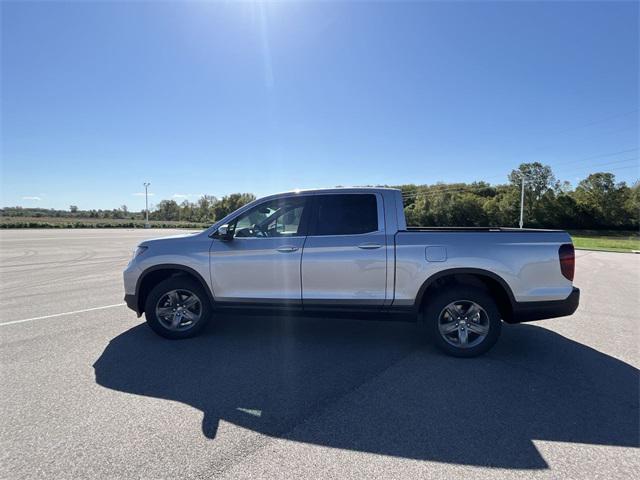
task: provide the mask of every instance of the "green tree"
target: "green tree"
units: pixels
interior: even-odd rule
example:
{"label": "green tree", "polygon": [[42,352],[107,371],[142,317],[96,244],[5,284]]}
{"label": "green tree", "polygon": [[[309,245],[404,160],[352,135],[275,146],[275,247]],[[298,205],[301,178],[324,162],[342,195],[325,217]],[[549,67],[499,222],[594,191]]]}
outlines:
{"label": "green tree", "polygon": [[488,226],[517,226],[519,218],[519,203],[520,201],[519,190],[510,185],[503,185],[496,188],[496,195],[486,200],[483,206],[487,219]]}
{"label": "green tree", "polygon": [[616,184],[614,174],[605,172],[591,174],[585,179],[580,181],[574,192],[574,197],[577,203],[583,206],[593,217],[595,224],[600,227],[617,227],[630,225],[632,222],[627,216],[628,211],[626,207],[627,202],[631,195],[631,192],[624,182]]}
{"label": "green tree", "polygon": [[629,225],[637,229],[640,225],[640,181],[636,181],[634,185],[629,189],[628,197],[625,203],[625,214],[629,221]]}
{"label": "green tree", "polygon": [[517,170],[512,170],[508,177],[511,184],[520,187],[522,175],[525,179],[525,192],[529,192],[534,199],[538,199],[549,189],[553,187],[556,181],[550,166],[544,165],[538,162],[531,163],[521,163]]}
{"label": "green tree", "polygon": [[466,192],[460,194],[454,195],[449,206],[448,223],[451,226],[483,226],[487,224],[487,215],[483,208],[484,202],[483,197],[470,192]]}
{"label": "green tree", "polygon": [[247,193],[235,193],[225,196],[217,202],[215,204],[213,208],[215,215],[215,219],[217,220],[221,219],[239,208],[252,201],[256,198],[253,194]]}
{"label": "green tree", "polygon": [[179,205],[180,213],[180,218],[182,221],[197,222],[200,221],[195,214],[195,205],[187,200],[185,200]]}
{"label": "green tree", "polygon": [[[518,168],[510,173],[508,178],[512,186],[517,187],[518,191],[520,190],[523,177],[525,182],[524,218],[525,225],[537,227],[543,225],[551,221],[550,214],[549,205],[554,202],[550,192],[556,188],[560,188],[560,184],[556,180],[551,168],[538,162],[532,163],[522,163]],[[520,199],[518,199],[518,207],[519,209]]]}
{"label": "green tree", "polygon": [[208,195],[204,195],[198,199],[197,204],[197,216],[199,222],[212,223],[216,220],[216,216],[214,210],[214,206],[218,200],[213,196]]}
{"label": "green tree", "polygon": [[180,220],[180,210],[178,204],[173,200],[164,200],[160,201],[152,214],[150,214],[150,217],[157,220],[174,221]]}

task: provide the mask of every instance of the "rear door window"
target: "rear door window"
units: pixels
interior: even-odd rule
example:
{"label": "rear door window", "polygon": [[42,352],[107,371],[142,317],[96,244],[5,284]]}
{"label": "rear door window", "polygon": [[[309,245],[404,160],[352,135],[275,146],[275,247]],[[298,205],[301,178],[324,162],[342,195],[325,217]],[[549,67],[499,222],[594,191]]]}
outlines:
{"label": "rear door window", "polygon": [[335,194],[333,195],[321,195],[317,197],[316,202],[317,208],[314,235],[347,235],[371,233],[379,230],[377,200],[375,194]]}

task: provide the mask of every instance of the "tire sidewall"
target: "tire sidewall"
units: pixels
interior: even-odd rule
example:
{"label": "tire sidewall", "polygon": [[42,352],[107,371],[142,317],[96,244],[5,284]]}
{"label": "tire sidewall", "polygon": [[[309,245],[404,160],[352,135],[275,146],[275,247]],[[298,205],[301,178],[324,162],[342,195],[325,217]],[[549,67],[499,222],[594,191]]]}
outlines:
{"label": "tire sidewall", "polygon": [[[200,333],[204,328],[212,316],[212,307],[209,299],[206,293],[200,284],[192,279],[176,276],[162,281],[151,290],[145,301],[145,315],[147,323],[154,332],[166,338],[175,339],[190,338]],[[170,330],[163,326],[156,316],[156,305],[160,298],[170,291],[180,289],[188,290],[197,295],[201,303],[202,313],[200,320],[191,328],[183,331],[176,331]]]}
{"label": "tire sidewall", "polygon": [[[498,308],[492,297],[482,289],[471,287],[454,287],[436,295],[433,299],[427,300],[424,319],[430,334],[438,347],[446,353],[458,357],[472,357],[480,355],[491,349],[498,339],[500,335],[502,325],[501,316]],[[448,343],[442,336],[438,327],[438,318],[443,309],[450,303],[461,300],[467,300],[475,302],[483,308],[487,314],[489,322],[489,331],[482,343],[470,348],[459,348]]]}

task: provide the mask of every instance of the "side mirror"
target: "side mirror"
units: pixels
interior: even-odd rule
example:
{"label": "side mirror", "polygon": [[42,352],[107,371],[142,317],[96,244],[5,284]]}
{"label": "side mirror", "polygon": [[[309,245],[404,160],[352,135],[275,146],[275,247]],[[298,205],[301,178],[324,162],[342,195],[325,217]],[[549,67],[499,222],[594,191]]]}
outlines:
{"label": "side mirror", "polygon": [[229,226],[230,225],[226,224],[219,227],[218,228],[216,232],[217,236],[222,240],[227,241],[233,239],[233,233],[229,231]]}

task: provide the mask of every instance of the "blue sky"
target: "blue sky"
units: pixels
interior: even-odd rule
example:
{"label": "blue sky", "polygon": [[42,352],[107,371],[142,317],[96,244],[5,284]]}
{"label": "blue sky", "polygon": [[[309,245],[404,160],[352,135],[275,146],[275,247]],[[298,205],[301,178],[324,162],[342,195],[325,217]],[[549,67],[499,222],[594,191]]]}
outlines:
{"label": "blue sky", "polygon": [[2,204],[62,208],[112,208],[125,204],[135,211],[144,207],[142,182],[151,181],[152,203],[166,198],[249,191],[260,195],[278,191],[319,186],[474,181],[504,182],[509,171],[523,161],[550,163],[560,178],[573,182],[593,171],[609,170],[628,183],[638,179],[638,39],[638,2],[538,2],[290,3],[2,2]]}

